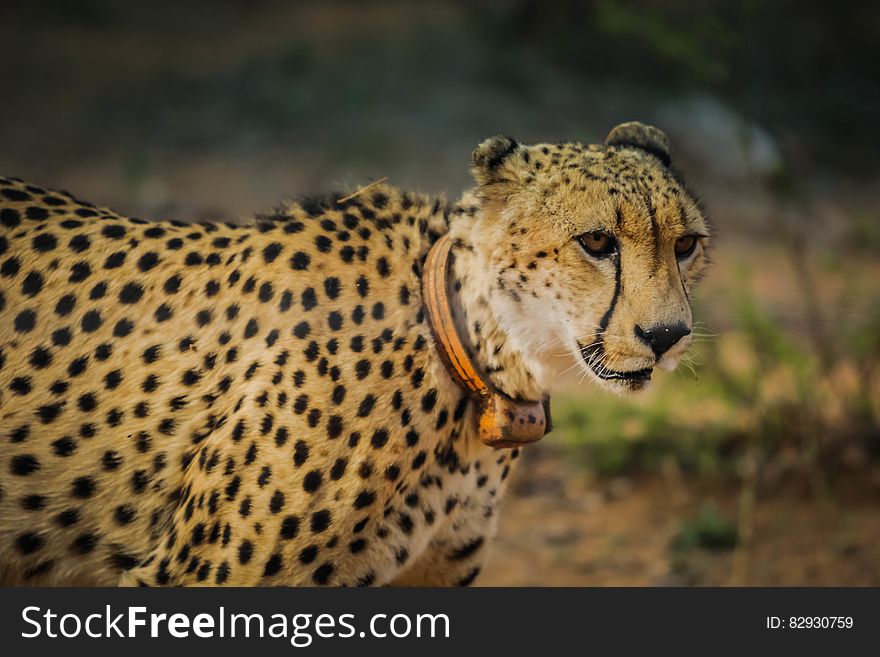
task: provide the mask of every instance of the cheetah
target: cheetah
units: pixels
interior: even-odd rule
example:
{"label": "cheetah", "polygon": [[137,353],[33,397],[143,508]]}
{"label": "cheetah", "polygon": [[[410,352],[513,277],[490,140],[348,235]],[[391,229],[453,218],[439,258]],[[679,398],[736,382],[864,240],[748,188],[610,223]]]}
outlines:
{"label": "cheetah", "polygon": [[432,246],[445,239],[449,252],[445,277],[449,318],[474,372],[503,404],[514,409],[544,401],[571,357],[599,385],[617,393],[645,388],[655,367],[673,368],[687,348],[692,324],[689,294],[707,263],[709,228],[699,204],[670,165],[669,139],[658,129],[635,122],[614,127],[603,144],[522,144],[501,135],[482,142],[472,154],[473,186],[454,203],[377,184],[352,195],[303,198],[241,223],[143,221],[11,178],[0,182],[0,580],[13,585],[470,585],[481,571],[510,472],[524,448],[515,442],[499,447],[481,440],[479,424],[485,405],[452,374],[426,307],[422,279]]}

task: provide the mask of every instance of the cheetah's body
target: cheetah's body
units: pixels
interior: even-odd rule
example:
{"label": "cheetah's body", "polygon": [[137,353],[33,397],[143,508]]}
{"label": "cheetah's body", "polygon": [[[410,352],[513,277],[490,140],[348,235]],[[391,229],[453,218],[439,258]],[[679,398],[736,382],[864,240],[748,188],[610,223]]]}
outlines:
{"label": "cheetah's body", "polygon": [[[449,542],[446,556],[466,563],[486,530],[456,538],[443,536],[475,509],[490,516],[509,454],[494,455],[485,447],[466,453],[448,449],[469,415],[468,404],[435,360],[420,301],[418,271],[431,241],[446,230],[445,205],[385,188],[345,204],[305,204],[247,226],[141,222],[15,181],[3,181],[2,283],[3,366],[1,375],[3,452],[0,555],[7,578],[49,583],[76,579],[98,583],[355,584],[387,582],[424,552],[429,541]],[[475,566],[471,563],[455,576],[466,579]]]}
{"label": "cheetah's body", "polygon": [[[129,218],[16,180],[0,179],[0,576],[4,583],[185,584],[468,584],[476,578],[496,522],[498,502],[518,450],[492,450],[478,440],[474,404],[454,383],[436,353],[424,313],[420,287],[421,268],[432,242],[449,231],[455,256],[450,289],[455,322],[476,365],[502,394],[526,400],[541,399],[566,363],[557,357],[564,348],[599,382],[617,389],[645,386],[653,367],[673,365],[688,341],[659,350],[641,328],[683,327],[691,321],[686,291],[702,270],[707,229],[699,210],[668,165],[665,135],[639,123],[616,127],[605,147],[574,144],[521,146],[506,137],[486,140],[474,153],[475,188],[454,205],[380,186],[345,201],[335,197],[293,204],[243,225],[149,222]],[[584,236],[615,251],[586,251]],[[682,237],[696,246],[679,254]]]}

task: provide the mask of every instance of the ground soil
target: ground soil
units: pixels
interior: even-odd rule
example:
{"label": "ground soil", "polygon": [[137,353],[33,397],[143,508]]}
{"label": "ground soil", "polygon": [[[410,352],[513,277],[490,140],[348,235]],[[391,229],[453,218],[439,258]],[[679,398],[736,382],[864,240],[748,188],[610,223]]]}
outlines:
{"label": "ground soil", "polygon": [[833,492],[819,499],[805,486],[789,485],[759,494],[753,517],[753,534],[748,546],[719,550],[672,548],[673,540],[698,507],[708,501],[716,504],[721,513],[736,521],[741,489],[735,482],[713,487],[655,474],[599,480],[571,461],[564,450],[551,444],[534,448],[516,472],[502,510],[498,533],[489,562],[479,582],[482,586],[551,586],[806,585],[880,586],[880,517],[877,494],[869,486],[832,483]]}

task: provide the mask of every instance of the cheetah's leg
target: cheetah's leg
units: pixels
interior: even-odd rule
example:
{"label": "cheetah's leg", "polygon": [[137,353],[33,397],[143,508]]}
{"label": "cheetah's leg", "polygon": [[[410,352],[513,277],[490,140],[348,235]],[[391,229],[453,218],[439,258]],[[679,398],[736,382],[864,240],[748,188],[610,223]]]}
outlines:
{"label": "cheetah's leg", "polygon": [[459,506],[457,515],[449,519],[445,526],[441,528],[425,550],[413,564],[390,583],[391,586],[469,586],[476,580],[487,557],[488,543],[495,532],[497,522],[494,510],[490,508],[487,518],[485,505],[467,502]]}

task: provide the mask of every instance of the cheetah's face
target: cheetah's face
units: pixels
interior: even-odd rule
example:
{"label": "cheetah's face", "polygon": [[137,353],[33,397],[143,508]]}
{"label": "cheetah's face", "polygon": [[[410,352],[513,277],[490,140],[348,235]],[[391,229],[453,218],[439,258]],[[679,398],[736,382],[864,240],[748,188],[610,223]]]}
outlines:
{"label": "cheetah's face", "polygon": [[548,388],[567,361],[559,355],[573,354],[579,368],[602,385],[616,391],[637,390],[647,386],[654,368],[674,369],[690,343],[692,326],[689,292],[706,265],[708,226],[696,202],[669,167],[667,138],[658,129],[631,122],[614,128],[603,147],[574,144],[522,146],[503,136],[487,140],[474,152],[474,172],[484,210],[482,247],[494,278],[491,303],[499,318]]}

